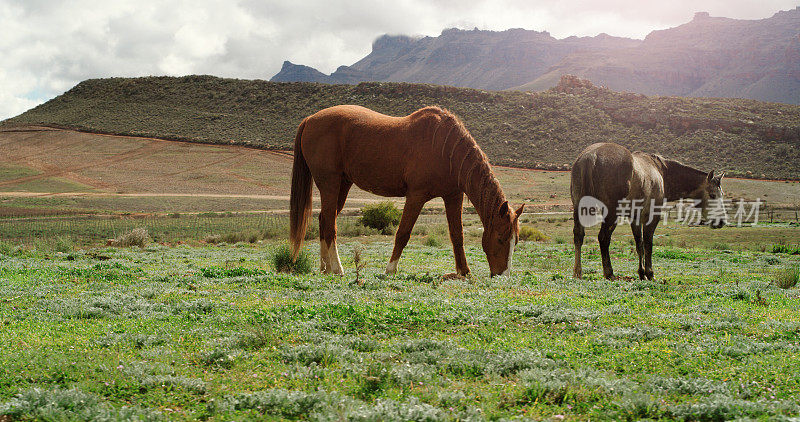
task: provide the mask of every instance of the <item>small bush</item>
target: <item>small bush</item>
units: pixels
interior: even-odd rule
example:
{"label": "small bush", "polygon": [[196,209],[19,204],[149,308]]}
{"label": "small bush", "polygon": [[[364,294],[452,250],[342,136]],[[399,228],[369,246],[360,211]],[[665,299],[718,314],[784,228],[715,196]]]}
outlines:
{"label": "small bush", "polygon": [[773,245],[772,249],[772,253],[779,254],[777,253],[797,255],[800,254],[800,247],[794,247],[781,243],[782,244]]}
{"label": "small bush", "polygon": [[59,236],[54,240],[53,249],[58,252],[68,253],[74,250],[74,241],[70,237],[64,236]]}
{"label": "small bush", "polygon": [[74,251],[74,242],[70,237],[64,236],[59,236],[54,238],[42,238],[34,240],[33,245],[33,249],[42,252],[61,252],[66,253]]}
{"label": "small bush", "polygon": [[793,287],[797,285],[800,280],[800,267],[796,266],[786,268],[776,271],[774,280],[776,285],[781,288],[788,289]]}
{"label": "small bush", "polygon": [[379,230],[385,234],[391,234],[391,227],[399,224],[401,217],[401,212],[392,201],[385,201],[380,203],[367,205],[362,208],[362,216],[360,220],[362,225]]}
{"label": "small bush", "polygon": [[0,255],[12,255],[15,250],[14,246],[8,242],[0,241]]}
{"label": "small bush", "polygon": [[141,248],[145,247],[151,240],[146,228],[137,228],[129,232],[122,235],[111,241],[111,246],[122,247],[126,247],[137,246]]}
{"label": "small bush", "polygon": [[387,385],[390,379],[391,374],[385,365],[381,362],[372,362],[367,367],[364,373],[359,378],[359,385],[358,394],[363,398],[370,398],[379,394]]}
{"label": "small bush", "polygon": [[228,369],[232,368],[237,357],[237,353],[228,350],[217,345],[213,350],[200,355],[200,361],[208,366]]}
{"label": "small bush", "polygon": [[44,420],[57,421],[80,420],[109,420],[152,421],[163,420],[163,416],[157,411],[135,407],[127,407],[117,408],[103,401],[100,397],[75,389],[66,390],[62,389],[45,390],[34,388],[22,392],[8,402],[0,404],[0,420]]}
{"label": "small bush", "polygon": [[711,249],[724,251],[728,251],[732,249],[731,248],[729,244],[720,242],[716,242],[711,245]]}
{"label": "small bush", "polygon": [[430,235],[425,238],[424,245],[426,246],[438,248],[442,247],[443,243],[441,239],[437,236],[433,235]]}
{"label": "small bush", "polygon": [[305,252],[301,250],[296,260],[292,260],[292,250],[287,246],[283,246],[277,250],[273,257],[273,263],[276,271],[290,273],[303,274],[310,273],[312,268],[310,256]]}
{"label": "small bush", "polygon": [[538,242],[545,241],[551,239],[537,229],[530,226],[521,226],[519,232],[519,239],[526,241],[534,241]]}

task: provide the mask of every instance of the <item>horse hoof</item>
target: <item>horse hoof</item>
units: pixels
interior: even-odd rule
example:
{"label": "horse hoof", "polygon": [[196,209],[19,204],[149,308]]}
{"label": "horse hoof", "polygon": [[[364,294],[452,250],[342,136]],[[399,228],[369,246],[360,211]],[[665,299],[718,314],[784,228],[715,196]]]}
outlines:
{"label": "horse hoof", "polygon": [[386,275],[392,275],[397,273],[398,263],[398,261],[390,261],[387,266],[385,272]]}

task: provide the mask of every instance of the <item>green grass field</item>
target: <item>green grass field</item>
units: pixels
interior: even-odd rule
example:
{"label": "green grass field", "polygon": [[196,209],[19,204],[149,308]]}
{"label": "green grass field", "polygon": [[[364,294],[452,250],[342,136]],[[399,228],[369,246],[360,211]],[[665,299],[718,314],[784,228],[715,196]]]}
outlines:
{"label": "green grass field", "polygon": [[[466,226],[468,259],[475,276],[468,280],[442,280],[441,275],[453,270],[452,254],[443,226],[431,221],[422,225],[404,252],[398,276],[381,275],[392,246],[390,236],[342,237],[339,242],[346,276],[291,275],[274,272],[272,256],[285,239],[248,243],[170,247],[153,243],[145,248],[77,248],[69,243],[59,253],[43,244],[27,249],[0,242],[0,416],[0,420],[149,419],[276,420],[496,420],[506,418],[585,420],[679,419],[684,420],[771,419],[800,416],[797,398],[800,393],[800,289],[776,287],[777,275],[800,266],[798,229],[787,226],[714,230],[699,228],[663,229],[674,241],[659,237],[654,255],[657,281],[634,281],[636,258],[626,232],[620,229],[611,248],[618,281],[601,280],[597,244],[591,241],[584,251],[586,281],[571,279],[572,245],[564,233],[571,222],[555,219],[534,224],[554,238],[547,242],[522,242],[516,250],[513,276],[490,279],[474,222]],[[353,248],[362,248],[366,265],[361,286],[354,282]],[[305,246],[313,262],[318,259],[316,241]],[[772,252],[779,240],[791,246]],[[732,242],[736,235],[748,239],[740,245]],[[707,246],[692,247],[701,236]]]}
{"label": "green grass field", "polygon": [[[764,199],[776,213],[774,224],[763,213],[760,226],[722,229],[665,224],[656,231],[654,256],[655,282],[634,280],[637,261],[629,228],[620,226],[614,234],[612,257],[618,281],[601,280],[596,227],[587,231],[584,259],[585,280],[572,280],[572,223],[568,211],[568,173],[496,167],[497,176],[512,203],[526,202],[530,213],[520,218],[525,231],[544,233],[542,242],[522,242],[515,253],[512,276],[490,279],[481,246],[482,225],[468,207],[464,217],[465,242],[473,277],[467,280],[444,280],[455,267],[440,201],[432,201],[418,222],[395,277],[381,274],[392,248],[392,238],[358,224],[358,208],[376,198],[355,189],[339,222],[340,251],[347,274],[343,277],[276,273],[273,257],[286,244],[289,156],[250,149],[101,136],[65,131],[5,133],[0,140],[9,152],[0,162],[0,269],[0,422],[23,420],[351,420],[356,421],[521,420],[673,420],[786,419],[799,417],[800,329],[800,233],[796,214],[800,200],[800,183],[733,179],[723,182],[729,198]],[[136,229],[145,229],[153,241],[143,248],[107,248],[105,243],[120,244]],[[313,219],[305,248],[312,263],[318,262],[317,229]],[[362,249],[365,267],[356,283],[354,255]]]}

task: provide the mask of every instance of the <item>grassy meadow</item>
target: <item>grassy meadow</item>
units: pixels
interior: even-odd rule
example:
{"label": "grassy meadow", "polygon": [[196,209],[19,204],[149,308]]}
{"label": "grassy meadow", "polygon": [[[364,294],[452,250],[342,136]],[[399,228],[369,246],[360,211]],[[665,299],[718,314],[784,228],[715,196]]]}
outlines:
{"label": "grassy meadow", "polygon": [[[152,243],[142,248],[22,248],[3,242],[0,250],[0,419],[225,420],[393,420],[404,421],[532,419],[579,420],[677,419],[681,420],[774,419],[799,416],[800,289],[777,287],[777,280],[796,276],[800,258],[791,248],[774,252],[772,247],[696,246],[658,241],[654,255],[657,281],[634,280],[636,259],[628,237],[621,233],[611,245],[618,281],[605,281],[599,275],[599,251],[594,241],[585,248],[586,280],[571,279],[572,248],[557,221],[536,224],[551,240],[519,243],[512,276],[491,278],[477,238],[468,235],[467,257],[474,274],[469,280],[446,280],[440,277],[454,266],[443,225],[423,224],[404,252],[398,276],[381,274],[392,247],[391,237],[374,234],[339,239],[346,276],[276,273],[272,258],[285,239],[233,244],[168,246]],[[751,240],[774,230],[798,245],[797,229],[766,227],[717,230],[721,239],[739,230]],[[356,283],[353,256],[357,248],[366,264]],[[316,241],[305,246],[312,263],[318,259]]]}
{"label": "grassy meadow", "polygon": [[[568,214],[568,173],[497,167],[495,172],[511,202],[528,204],[529,213],[520,218],[526,239],[517,246],[511,276],[491,278],[481,247],[482,225],[468,206],[464,216],[465,244],[473,276],[463,281],[443,278],[455,268],[440,200],[432,202],[420,218],[395,276],[382,275],[393,245],[393,237],[359,224],[359,208],[379,199],[355,188],[339,221],[340,250],[345,276],[279,272],[287,235],[289,156],[269,151],[47,130],[1,133],[0,180],[0,422],[23,420],[306,420],[394,421],[519,420],[789,420],[800,417],[800,287],[800,229],[795,212],[800,201],[800,183],[735,179],[722,182],[728,197],[767,200],[773,223],[763,213],[760,226],[718,229],[667,224],[657,229],[653,257],[657,281],[635,280],[637,260],[629,228],[618,227],[611,245],[617,281],[602,280],[595,227],[588,230],[584,256],[585,281],[572,279],[572,221]],[[303,261],[315,268],[318,259],[317,226],[312,219]]]}

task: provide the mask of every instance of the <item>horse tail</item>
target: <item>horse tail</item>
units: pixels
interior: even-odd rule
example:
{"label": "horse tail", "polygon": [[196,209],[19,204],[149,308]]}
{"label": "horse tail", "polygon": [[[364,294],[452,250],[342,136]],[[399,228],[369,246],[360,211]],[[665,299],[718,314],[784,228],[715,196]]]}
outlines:
{"label": "horse tail", "polygon": [[302,134],[307,120],[303,120],[298,128],[295,140],[290,201],[290,240],[292,247],[293,259],[296,260],[306,233],[308,218],[311,213],[312,205],[312,178],[310,170],[302,152],[301,143]]}
{"label": "horse tail", "polygon": [[571,173],[571,195],[574,207],[575,205],[576,208],[581,198],[587,195],[594,195],[594,179],[593,171],[596,164],[594,158],[595,157],[581,156],[573,165]]}

